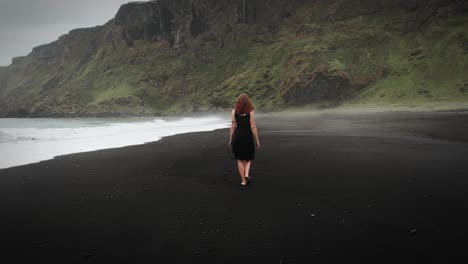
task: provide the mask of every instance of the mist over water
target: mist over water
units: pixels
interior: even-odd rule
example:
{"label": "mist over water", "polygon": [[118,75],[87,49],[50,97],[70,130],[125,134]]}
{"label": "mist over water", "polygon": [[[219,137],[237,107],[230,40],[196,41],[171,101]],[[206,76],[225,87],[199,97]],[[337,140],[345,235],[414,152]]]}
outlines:
{"label": "mist over water", "polygon": [[162,137],[189,132],[208,131],[228,127],[229,120],[218,117],[204,117],[200,118],[125,118],[101,119],[0,119],[0,169],[37,162],[50,159],[60,155],[141,144],[160,140]]}

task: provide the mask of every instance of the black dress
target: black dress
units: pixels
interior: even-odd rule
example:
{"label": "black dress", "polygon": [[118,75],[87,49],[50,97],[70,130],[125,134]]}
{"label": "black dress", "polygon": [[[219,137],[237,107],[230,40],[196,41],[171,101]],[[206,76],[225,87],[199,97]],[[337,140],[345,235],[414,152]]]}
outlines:
{"label": "black dress", "polygon": [[250,120],[250,114],[242,115],[236,112],[235,114],[235,118],[237,125],[235,130],[233,134],[232,145],[232,149],[235,159],[242,160],[253,160],[255,157],[255,147],[253,134],[251,129]]}

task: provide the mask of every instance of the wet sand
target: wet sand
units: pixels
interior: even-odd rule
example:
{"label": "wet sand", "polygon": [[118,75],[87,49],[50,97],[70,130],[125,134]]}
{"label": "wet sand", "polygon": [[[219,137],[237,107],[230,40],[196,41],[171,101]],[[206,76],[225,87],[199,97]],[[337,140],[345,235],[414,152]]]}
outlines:
{"label": "wet sand", "polygon": [[135,146],[62,156],[52,160],[8,169],[0,170],[0,230],[2,259],[10,259],[9,263],[128,263],[307,263],[382,262],[394,258],[400,261],[447,260],[464,254],[468,230],[468,112],[443,112],[407,113],[328,114],[289,114],[263,115],[257,120],[262,146],[257,152],[251,171],[252,185],[242,188],[228,144],[229,130],[183,134],[164,138],[158,142]]}

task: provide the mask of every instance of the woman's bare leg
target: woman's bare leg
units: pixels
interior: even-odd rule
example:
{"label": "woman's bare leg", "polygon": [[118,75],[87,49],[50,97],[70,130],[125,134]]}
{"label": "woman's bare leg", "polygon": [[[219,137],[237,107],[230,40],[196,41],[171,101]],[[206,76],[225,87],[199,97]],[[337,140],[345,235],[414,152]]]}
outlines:
{"label": "woman's bare leg", "polygon": [[244,175],[245,177],[249,177],[249,174],[251,165],[251,161],[250,160],[246,160],[248,161],[245,161],[244,165],[245,171]]}
{"label": "woman's bare leg", "polygon": [[242,183],[245,184],[246,184],[245,173],[244,161],[240,160],[237,160],[238,166],[239,175],[240,175]]}

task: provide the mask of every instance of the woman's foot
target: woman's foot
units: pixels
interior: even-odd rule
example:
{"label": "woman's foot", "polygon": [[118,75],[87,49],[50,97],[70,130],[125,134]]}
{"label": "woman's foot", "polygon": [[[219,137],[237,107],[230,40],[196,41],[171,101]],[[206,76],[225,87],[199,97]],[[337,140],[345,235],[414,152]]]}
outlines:
{"label": "woman's foot", "polygon": [[243,186],[246,186],[248,184],[247,180],[246,182],[241,182],[242,187]]}
{"label": "woman's foot", "polygon": [[250,178],[247,176],[245,177],[246,181],[246,184],[250,184],[251,182]]}

